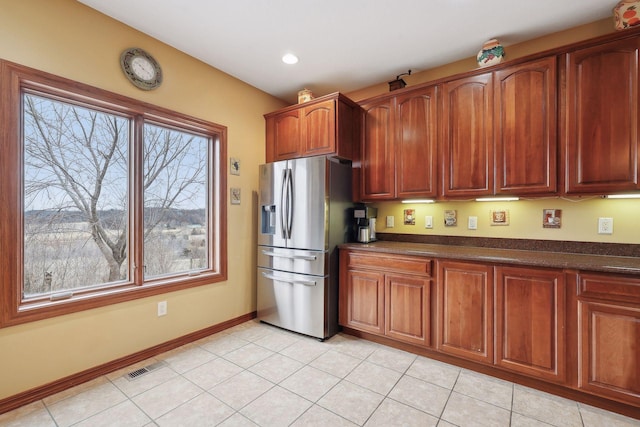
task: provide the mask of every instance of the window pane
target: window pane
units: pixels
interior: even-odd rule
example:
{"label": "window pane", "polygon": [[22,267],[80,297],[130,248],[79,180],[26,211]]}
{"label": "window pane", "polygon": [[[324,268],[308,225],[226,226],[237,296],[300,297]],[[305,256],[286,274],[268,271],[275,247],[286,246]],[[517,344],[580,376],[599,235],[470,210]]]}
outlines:
{"label": "window pane", "polygon": [[200,270],[209,268],[208,237],[210,232],[208,221],[208,175],[210,138],[156,125],[144,124],[144,258],[146,278]]}
{"label": "window pane", "polygon": [[23,289],[25,297],[69,291],[128,280],[128,173],[129,119],[35,94],[25,93],[23,99],[24,200]]}

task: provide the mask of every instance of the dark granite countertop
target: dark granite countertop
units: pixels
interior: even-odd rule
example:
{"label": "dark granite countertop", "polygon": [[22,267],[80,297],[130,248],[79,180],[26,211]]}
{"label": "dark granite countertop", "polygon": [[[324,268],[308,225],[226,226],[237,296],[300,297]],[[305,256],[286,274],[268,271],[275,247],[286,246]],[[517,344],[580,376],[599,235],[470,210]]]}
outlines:
{"label": "dark granite countertop", "polygon": [[476,261],[498,264],[504,264],[591,271],[640,275],[640,258],[636,257],[583,254],[514,249],[505,249],[481,247],[390,241],[378,241],[366,244],[358,243],[348,243],[340,245],[339,249],[349,249],[405,255],[416,255],[437,258]]}

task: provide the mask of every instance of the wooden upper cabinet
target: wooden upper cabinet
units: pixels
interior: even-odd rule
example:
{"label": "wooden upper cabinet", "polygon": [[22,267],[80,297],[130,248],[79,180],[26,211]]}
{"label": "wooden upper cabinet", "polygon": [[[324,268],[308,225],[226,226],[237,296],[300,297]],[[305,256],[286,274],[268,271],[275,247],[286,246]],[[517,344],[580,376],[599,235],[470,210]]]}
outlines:
{"label": "wooden upper cabinet", "polygon": [[543,56],[539,55],[483,70],[478,70],[364,101],[363,138],[356,172],[362,201],[392,200],[435,196],[444,200],[465,199],[496,194],[529,196],[599,194],[640,190],[640,76],[640,37],[638,32],[627,32],[569,46]]}
{"label": "wooden upper cabinet", "polygon": [[394,121],[394,107],[395,103],[393,98],[387,98],[368,104],[361,104],[363,111],[363,119],[362,132],[363,142],[361,146],[361,190],[360,194],[362,200],[382,200],[395,198],[395,159],[393,143]]}
{"label": "wooden upper cabinet", "polygon": [[288,107],[266,115],[266,161],[271,162],[289,159],[319,155],[333,155],[345,159],[352,160],[354,148],[359,140],[358,124],[359,116],[359,106],[338,92],[314,100],[309,102]]}
{"label": "wooden upper cabinet", "polygon": [[363,139],[361,148],[362,158],[362,181],[361,196],[362,200],[391,200],[400,198],[423,197],[435,197],[437,192],[437,165],[436,160],[437,150],[438,86],[429,86],[395,96],[388,96],[363,104]]}
{"label": "wooden upper cabinet", "polygon": [[492,72],[450,81],[443,84],[442,154],[442,163],[443,197],[450,198],[488,195],[493,193],[493,83]]}
{"label": "wooden upper cabinet", "polygon": [[301,139],[305,144],[304,153],[310,155],[331,153],[335,145],[336,136],[335,101],[331,100],[310,106],[302,109],[303,123]]}
{"label": "wooden upper cabinet", "polygon": [[268,143],[267,154],[271,148],[271,158],[266,161],[275,161],[290,158],[300,157],[302,151],[300,145],[300,122],[301,122],[299,109],[274,116],[272,119],[267,119],[267,141],[272,140],[270,148]]}
{"label": "wooden upper cabinet", "polygon": [[640,38],[633,37],[578,50],[565,54],[562,68],[564,81],[562,133],[565,174],[564,192],[569,193],[604,193],[639,189],[638,114],[638,62]]}
{"label": "wooden upper cabinet", "polygon": [[437,192],[437,121],[438,117],[437,98],[438,86],[432,86],[396,97],[396,160],[397,198],[426,197],[435,197]]}
{"label": "wooden upper cabinet", "polygon": [[495,194],[535,194],[556,193],[557,187],[556,84],[556,56],[501,69],[495,72],[494,121],[495,145]]}

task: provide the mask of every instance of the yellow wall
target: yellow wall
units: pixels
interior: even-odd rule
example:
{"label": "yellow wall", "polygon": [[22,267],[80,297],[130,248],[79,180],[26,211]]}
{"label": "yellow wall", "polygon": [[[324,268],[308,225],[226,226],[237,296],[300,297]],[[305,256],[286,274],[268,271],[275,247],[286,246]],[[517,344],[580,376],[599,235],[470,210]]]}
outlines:
{"label": "yellow wall", "polygon": [[[593,242],[640,243],[640,229],[637,225],[637,216],[640,212],[640,200],[604,200],[599,198],[573,199],[552,198],[541,200],[524,200],[506,203],[452,202],[429,205],[408,205],[390,202],[373,204],[378,210],[377,232],[417,234],[533,239],[562,240]],[[613,19],[607,18],[593,23],[577,27],[511,46],[505,46],[507,60],[517,58],[613,32]],[[449,64],[403,77],[407,83],[407,87],[472,70],[478,67],[474,56]],[[561,229],[542,228],[542,209],[562,209],[563,220]],[[359,101],[388,92],[388,83],[382,83],[346,94],[352,99]],[[491,209],[508,209],[511,217],[510,226],[490,226],[489,215]],[[597,235],[598,217],[614,217],[614,235]],[[443,211],[448,209],[458,210],[458,227],[444,227]],[[416,208],[416,226],[403,225],[404,209]],[[468,216],[478,216],[478,230],[467,230]],[[425,215],[434,216],[434,229],[424,229]],[[395,228],[386,228],[385,218],[388,214],[395,217]]]}
{"label": "yellow wall", "polygon": [[[599,21],[551,34],[528,41],[513,45],[505,45],[505,60],[511,60],[535,53],[559,47],[583,40],[614,32],[613,18],[608,18]],[[478,68],[475,56],[434,68],[417,72],[403,77],[408,87],[476,69]],[[385,93],[389,91],[388,83],[384,82],[345,94],[356,102]]]}
{"label": "yellow wall", "polygon": [[[510,202],[440,202],[433,204],[407,204],[386,202],[371,205],[378,208],[377,232],[412,234],[527,239],[640,244],[640,228],[637,223],[640,212],[640,200],[603,200],[597,197],[580,199],[575,198],[569,199],[550,198],[539,200],[522,200]],[[543,209],[562,209],[561,228],[542,228]],[[508,210],[510,219],[508,226],[492,226],[490,220],[491,210]],[[614,217],[614,232],[611,236],[597,234],[599,217]],[[457,210],[458,225],[454,227],[444,227],[444,210]],[[404,225],[404,209],[415,209],[415,225]],[[478,230],[468,230],[468,216],[476,216],[478,220]],[[425,216],[433,216],[433,229],[425,229]],[[394,216],[394,228],[386,228],[386,216]]]}
{"label": "yellow wall", "polygon": [[[226,126],[228,130],[228,156],[241,159],[241,176],[228,175],[228,186],[242,188],[242,205],[228,205],[228,281],[198,288],[130,302],[18,326],[0,329],[0,399],[139,351],[184,335],[248,313],[255,310],[255,233],[254,194],[257,186],[257,165],[264,162],[264,114],[285,106],[281,101],[72,0],[0,0],[0,58],[35,68]],[[139,91],[126,80],[119,66],[119,54],[127,47],[141,47],[150,52],[161,64],[165,80],[159,89],[149,92]],[[168,316],[156,317],[156,307],[159,300],[168,301]]]}

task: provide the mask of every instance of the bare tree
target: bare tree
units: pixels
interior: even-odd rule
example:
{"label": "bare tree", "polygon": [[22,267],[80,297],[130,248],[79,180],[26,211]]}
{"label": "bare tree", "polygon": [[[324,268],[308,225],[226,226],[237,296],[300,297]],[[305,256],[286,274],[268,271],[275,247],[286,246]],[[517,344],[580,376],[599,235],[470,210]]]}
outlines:
{"label": "bare tree", "polygon": [[[130,120],[121,116],[35,95],[24,95],[24,136],[25,211],[47,210],[47,227],[39,232],[64,227],[63,221],[68,221],[69,212],[78,212],[80,227],[71,223],[67,225],[86,235],[85,245],[95,244],[108,266],[108,283],[127,278],[127,269],[122,267],[127,259],[129,184],[130,157],[129,152]],[[206,156],[194,155],[194,135],[155,125],[145,125],[143,183],[145,195],[144,234],[149,236],[157,226],[165,221],[167,212],[199,197],[198,189],[206,185]]]}

